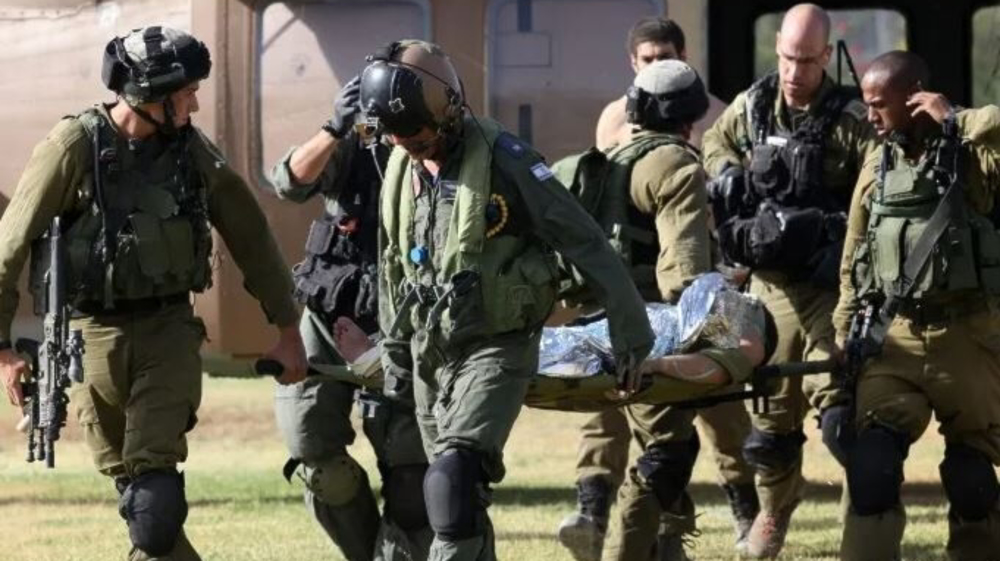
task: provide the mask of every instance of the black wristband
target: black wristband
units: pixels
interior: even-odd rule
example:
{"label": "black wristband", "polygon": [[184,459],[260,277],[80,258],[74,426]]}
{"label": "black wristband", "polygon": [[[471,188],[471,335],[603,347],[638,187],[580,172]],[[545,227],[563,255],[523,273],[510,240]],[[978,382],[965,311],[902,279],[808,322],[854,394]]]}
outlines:
{"label": "black wristband", "polygon": [[959,136],[958,126],[956,113],[952,110],[944,117],[942,125],[942,129],[944,137],[950,137],[954,138]]}
{"label": "black wristband", "polygon": [[0,340],[0,351],[11,349],[13,348],[12,342],[9,340]]}

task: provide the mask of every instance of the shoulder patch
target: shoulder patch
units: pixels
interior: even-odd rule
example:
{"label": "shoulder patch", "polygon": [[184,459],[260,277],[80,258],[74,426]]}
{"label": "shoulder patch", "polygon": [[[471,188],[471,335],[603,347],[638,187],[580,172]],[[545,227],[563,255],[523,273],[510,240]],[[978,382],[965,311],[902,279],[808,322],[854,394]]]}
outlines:
{"label": "shoulder patch", "polygon": [[539,162],[531,166],[531,171],[534,176],[540,181],[544,181],[551,178],[555,175],[550,168],[543,162]]}
{"label": "shoulder patch", "polygon": [[853,99],[844,106],[843,111],[859,121],[865,121],[867,117],[867,105],[859,99]]}
{"label": "shoulder patch", "polygon": [[529,149],[525,143],[510,133],[504,132],[497,137],[495,144],[507,152],[508,154],[517,159],[522,158],[525,154],[529,153]]}

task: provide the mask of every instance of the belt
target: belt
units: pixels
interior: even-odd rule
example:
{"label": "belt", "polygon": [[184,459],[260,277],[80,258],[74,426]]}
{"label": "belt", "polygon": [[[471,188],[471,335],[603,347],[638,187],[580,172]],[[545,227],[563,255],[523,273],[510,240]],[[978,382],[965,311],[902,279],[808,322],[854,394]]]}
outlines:
{"label": "belt", "polygon": [[972,315],[983,310],[987,309],[987,302],[983,300],[962,299],[951,302],[932,303],[915,300],[906,301],[900,305],[897,315],[919,325],[941,324]]}
{"label": "belt", "polygon": [[134,299],[115,300],[110,308],[106,308],[102,301],[83,301],[75,306],[75,316],[91,316],[131,314],[152,312],[176,305],[190,303],[189,293],[185,292],[165,296]]}

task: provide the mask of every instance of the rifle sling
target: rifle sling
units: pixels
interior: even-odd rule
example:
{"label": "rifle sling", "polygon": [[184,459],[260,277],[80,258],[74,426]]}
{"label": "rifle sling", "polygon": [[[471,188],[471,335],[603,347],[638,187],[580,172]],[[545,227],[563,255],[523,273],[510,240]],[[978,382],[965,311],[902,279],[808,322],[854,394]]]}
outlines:
{"label": "rifle sling", "polygon": [[888,326],[894,318],[903,300],[909,297],[914,287],[919,274],[926,265],[934,249],[951,222],[956,197],[960,196],[959,181],[952,181],[928,222],[926,227],[916,242],[913,250],[904,262],[902,275],[887,298],[880,311],[880,315],[884,326]]}

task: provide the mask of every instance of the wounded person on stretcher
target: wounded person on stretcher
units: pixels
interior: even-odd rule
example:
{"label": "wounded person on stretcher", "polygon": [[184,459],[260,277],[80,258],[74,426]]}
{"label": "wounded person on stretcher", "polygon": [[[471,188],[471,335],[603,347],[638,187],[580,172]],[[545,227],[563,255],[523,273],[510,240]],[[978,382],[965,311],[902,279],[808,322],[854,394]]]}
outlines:
{"label": "wounded person on stretcher", "polygon": [[[746,381],[756,366],[765,362],[774,341],[767,341],[766,310],[755,297],[738,292],[719,273],[708,273],[697,278],[683,293],[677,305],[647,304],[647,314],[656,336],[653,349],[642,367],[644,373],[656,377],[666,377],[692,384],[714,387]],[[542,377],[566,380],[594,377],[614,370],[606,320],[599,320],[584,325],[544,327],[539,356],[539,373]],[[355,371],[362,375],[378,369],[378,350],[366,335],[349,319],[341,318],[336,321],[333,334],[336,348]]]}

